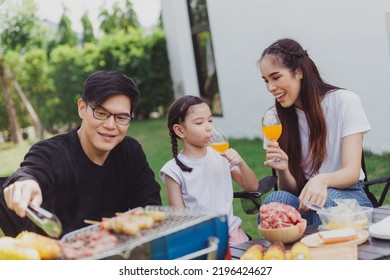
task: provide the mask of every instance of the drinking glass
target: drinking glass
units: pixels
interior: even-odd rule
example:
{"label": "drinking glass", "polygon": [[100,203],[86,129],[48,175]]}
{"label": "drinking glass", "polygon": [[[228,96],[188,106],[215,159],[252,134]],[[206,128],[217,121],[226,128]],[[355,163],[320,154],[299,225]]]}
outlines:
{"label": "drinking glass", "polygon": [[[282,126],[277,114],[276,113],[269,110],[265,114],[262,119],[262,130],[265,137],[271,142],[277,142],[282,133]],[[280,158],[276,157],[273,160],[274,164],[280,162]]]}
{"label": "drinking glass", "polygon": [[212,132],[212,136],[211,140],[210,145],[213,149],[221,153],[224,153],[229,148],[229,144],[228,139],[221,130],[217,128],[213,128]]}

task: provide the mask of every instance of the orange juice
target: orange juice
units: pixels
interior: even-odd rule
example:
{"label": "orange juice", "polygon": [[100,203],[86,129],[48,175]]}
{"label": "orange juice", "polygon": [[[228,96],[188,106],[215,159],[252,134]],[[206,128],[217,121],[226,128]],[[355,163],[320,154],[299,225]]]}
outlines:
{"label": "orange juice", "polygon": [[282,130],[282,125],[280,124],[276,124],[278,125],[264,126],[262,128],[263,132],[266,138],[270,140],[272,142],[276,142],[279,138],[281,136]]}
{"label": "orange juice", "polygon": [[217,143],[211,143],[210,146],[215,150],[221,153],[225,152],[229,147],[229,143],[227,142],[219,142]]}

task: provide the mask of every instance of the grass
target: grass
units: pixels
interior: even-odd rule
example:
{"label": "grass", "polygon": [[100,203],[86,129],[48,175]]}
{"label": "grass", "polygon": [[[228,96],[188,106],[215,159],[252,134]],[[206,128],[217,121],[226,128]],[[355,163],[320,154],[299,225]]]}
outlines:
{"label": "grass", "polygon": [[[141,143],[147,156],[149,163],[155,174],[157,180],[160,184],[162,188],[161,193],[163,204],[167,204],[166,190],[163,183],[158,175],[160,169],[171,157],[171,149],[170,140],[166,126],[165,119],[153,120],[134,121],[129,128],[129,134]],[[230,146],[237,150],[253,170],[259,179],[270,175],[270,170],[262,165],[266,154],[262,148],[262,141],[259,139],[250,140],[246,139],[230,139]],[[0,145],[0,176],[9,176],[19,165],[32,142],[26,142],[17,146],[8,143]],[[376,178],[390,174],[390,154],[385,154],[381,156],[376,155],[369,152],[365,152],[366,164],[370,180]],[[259,238],[260,236],[257,230],[257,215],[247,215],[242,211],[240,200],[234,199],[234,213],[243,220],[242,228],[254,238]],[[242,189],[236,184],[234,184],[234,190],[238,191]],[[374,189],[374,192],[380,192],[381,185]],[[385,204],[390,204],[390,196],[385,200]]]}

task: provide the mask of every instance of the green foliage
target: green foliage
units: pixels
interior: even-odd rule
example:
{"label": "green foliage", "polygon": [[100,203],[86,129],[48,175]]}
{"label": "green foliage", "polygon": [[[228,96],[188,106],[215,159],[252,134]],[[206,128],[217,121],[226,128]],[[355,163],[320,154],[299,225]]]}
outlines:
{"label": "green foliage", "polygon": [[139,106],[136,111],[137,118],[148,118],[151,112],[159,110],[159,106],[166,109],[173,99],[172,85],[168,67],[169,63],[167,53],[164,34],[162,30],[158,29],[151,35],[144,37],[140,29],[131,28],[126,32],[122,31],[118,31],[113,34],[104,36],[100,41],[98,45],[99,64],[97,68],[102,68],[122,72],[132,78],[137,84],[141,93],[141,100]]}
{"label": "green foliage", "polygon": [[[103,20],[102,25],[107,24],[107,29],[103,29],[106,33],[97,40],[93,35],[93,28],[86,12],[83,16],[82,21],[84,30],[79,42],[71,26],[65,6],[61,19],[56,28],[39,21],[36,17],[36,8],[30,0],[4,0],[10,13],[0,19],[0,50],[7,50],[0,54],[0,58],[4,58],[7,69],[11,70],[16,80],[36,111],[42,123],[44,129],[50,132],[69,129],[80,122],[77,112],[76,102],[81,95],[84,82],[91,73],[98,70],[109,70],[121,72],[134,79],[141,91],[141,101],[136,113],[137,118],[148,118],[150,112],[158,110],[163,112],[173,99],[172,85],[169,73],[169,62],[167,57],[164,33],[160,27],[147,37],[139,27],[138,19],[129,0],[117,1],[111,14],[106,11],[101,12]],[[11,93],[20,127],[30,126],[33,122],[16,91],[10,79],[8,87]],[[2,87],[0,87],[0,131],[8,131],[8,119],[3,96]],[[20,31],[17,35],[16,29]]]}
{"label": "green foliage", "polygon": [[86,43],[91,42],[95,42],[96,41],[92,24],[88,16],[87,12],[85,12],[81,19],[82,25],[83,27],[82,42],[83,47],[85,44]]}
{"label": "green foliage", "polygon": [[62,16],[58,25],[57,34],[57,43],[60,45],[67,44],[71,46],[76,46],[77,44],[77,37],[76,33],[72,30],[70,18],[66,15],[66,10],[65,10]]}
{"label": "green foliage", "polygon": [[[32,49],[27,51],[23,57],[17,52],[13,51],[9,51],[5,57],[5,62],[9,69],[12,69],[12,73],[8,73],[16,77],[19,85],[27,97],[30,101],[34,108],[37,108],[37,113],[45,113],[45,108],[44,103],[47,98],[47,96],[43,94],[46,93],[46,87],[49,83],[45,80],[47,71],[47,58],[44,50],[40,49]],[[15,93],[12,96],[19,122],[21,127],[30,126],[31,120],[26,109],[22,103],[21,103],[19,95]],[[9,90],[13,89],[15,87],[9,82]],[[4,127],[0,123],[0,127]]]}
{"label": "green foliage", "polygon": [[165,36],[162,29],[157,29],[156,32],[151,35],[144,40],[144,44],[145,56],[143,56],[143,63],[139,66],[138,85],[141,92],[141,101],[137,111],[138,116],[144,118],[148,118],[149,114],[154,111],[159,111],[160,107],[165,111],[173,100],[174,98],[172,84],[170,77],[169,69],[167,69],[169,62],[167,55]]}
{"label": "green foliage", "polygon": [[[17,75],[18,72],[22,71],[23,67],[23,59],[17,51],[9,50],[5,56],[4,59],[6,66],[6,74],[10,74],[9,70],[12,70],[12,74]],[[21,127],[27,126],[25,125],[29,123],[29,117],[25,109],[20,100],[19,96],[16,93],[11,96],[13,102],[17,117]],[[11,80],[8,80],[8,88],[10,92],[14,88]],[[8,128],[8,116],[6,116],[7,123],[5,127]],[[2,99],[3,95],[1,94]]]}
{"label": "green foliage", "polygon": [[130,28],[139,28],[140,26],[137,16],[133,8],[130,0],[125,0],[125,9],[121,8],[118,1],[113,4],[113,10],[111,14],[107,9],[101,11],[99,16],[102,20],[101,22],[100,29],[106,34],[111,34],[117,31],[126,31]]}
{"label": "green foliage", "polygon": [[66,125],[70,128],[73,125],[79,123],[79,118],[77,110],[77,100],[80,96],[82,92],[82,88],[86,77],[84,71],[83,73],[84,65],[80,65],[80,58],[83,52],[77,47],[71,47],[67,45],[63,45],[54,49],[51,55],[50,76],[56,86],[55,99],[53,100],[52,109],[54,119],[52,124],[52,129],[54,125]]}
{"label": "green foliage", "polygon": [[99,61],[100,67],[109,70],[113,70],[125,73],[134,78],[137,68],[142,61],[142,56],[144,55],[144,51],[142,43],[142,30],[130,28],[128,32],[120,30],[109,35],[105,35],[98,43]]}
{"label": "green foliage", "polygon": [[17,74],[15,74],[21,87],[41,120],[43,127],[48,128],[50,127],[50,120],[53,119],[53,103],[56,97],[55,94],[55,87],[52,79],[49,78],[49,67],[47,55],[44,49],[34,49],[25,53],[23,61],[23,69]]}
{"label": "green foliage", "polygon": [[37,46],[41,47],[43,43],[43,39],[41,36],[41,28],[39,24],[39,20],[36,15],[37,8],[31,0],[15,1],[7,0],[4,3],[4,10],[7,10],[7,13],[1,15],[0,26],[0,41],[3,48],[3,54],[10,50],[24,51],[32,47]]}

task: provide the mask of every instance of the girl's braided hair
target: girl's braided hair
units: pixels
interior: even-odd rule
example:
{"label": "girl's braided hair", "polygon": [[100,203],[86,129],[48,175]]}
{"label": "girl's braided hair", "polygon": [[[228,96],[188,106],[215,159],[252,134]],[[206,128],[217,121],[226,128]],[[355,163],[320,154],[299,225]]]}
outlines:
{"label": "girl's braided hair", "polygon": [[173,128],[174,124],[180,124],[184,122],[188,110],[191,106],[200,104],[204,103],[208,104],[207,101],[199,97],[189,95],[185,95],[175,100],[171,105],[168,110],[167,125],[171,139],[172,150],[172,154],[177,164],[183,171],[187,172],[191,172],[193,169],[187,166],[179,160],[177,156],[178,154],[178,144],[177,139],[180,139],[175,132]]}

